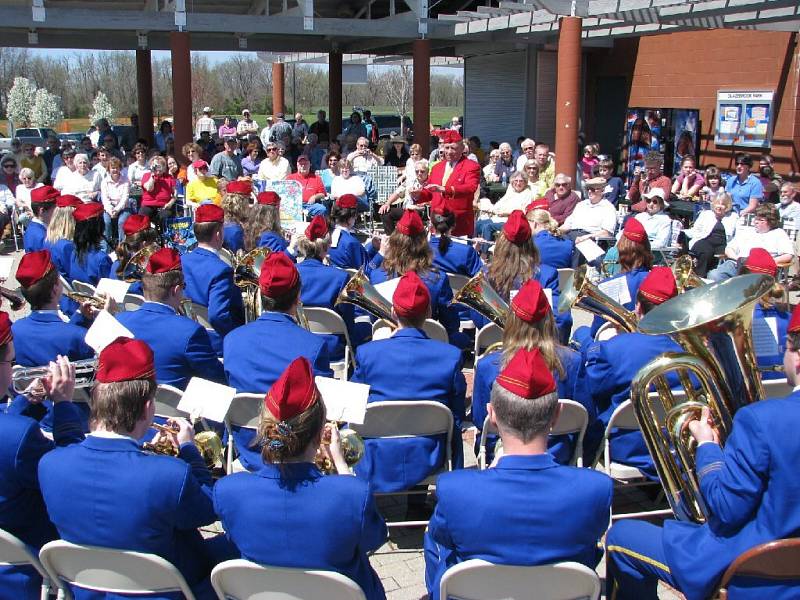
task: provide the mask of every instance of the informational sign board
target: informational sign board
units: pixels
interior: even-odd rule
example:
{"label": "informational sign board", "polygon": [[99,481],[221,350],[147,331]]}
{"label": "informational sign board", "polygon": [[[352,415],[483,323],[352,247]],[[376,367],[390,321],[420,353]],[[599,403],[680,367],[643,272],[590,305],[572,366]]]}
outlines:
{"label": "informational sign board", "polygon": [[270,190],[276,192],[281,198],[280,208],[281,226],[287,228],[293,225],[297,221],[303,221],[302,204],[302,187],[299,182],[288,180],[267,181],[257,180],[254,183],[258,191],[261,192]]}
{"label": "informational sign board", "polygon": [[771,137],[773,129],[773,107],[774,91],[718,91],[717,98],[715,144],[759,148],[767,148],[771,146]]}
{"label": "informational sign board", "polygon": [[163,220],[163,238],[165,246],[170,247],[178,251],[180,254],[184,254],[194,248],[197,243],[193,229],[193,220],[191,216]]}

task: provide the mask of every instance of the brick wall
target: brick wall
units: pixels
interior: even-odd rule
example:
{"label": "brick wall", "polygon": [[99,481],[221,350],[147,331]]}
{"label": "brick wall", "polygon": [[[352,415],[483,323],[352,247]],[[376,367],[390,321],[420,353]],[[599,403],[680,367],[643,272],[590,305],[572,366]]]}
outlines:
{"label": "brick wall", "polygon": [[587,56],[587,138],[592,139],[591,125],[597,109],[594,105],[594,82],[598,76],[624,75],[630,88],[628,105],[632,106],[700,109],[701,128],[700,155],[701,163],[713,162],[726,169],[733,166],[733,151],[729,146],[717,148],[713,141],[717,91],[727,89],[772,89],[777,93],[774,102],[777,118],[774,125],[771,153],[776,157],[778,173],[800,172],[800,57],[796,33],[724,30],[705,30],[616,40],[613,49],[592,51]]}

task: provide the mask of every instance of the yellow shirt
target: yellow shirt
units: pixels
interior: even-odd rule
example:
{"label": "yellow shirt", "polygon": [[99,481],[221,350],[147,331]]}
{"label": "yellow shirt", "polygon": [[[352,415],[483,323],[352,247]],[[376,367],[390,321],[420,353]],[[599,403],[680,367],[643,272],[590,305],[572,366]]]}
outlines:
{"label": "yellow shirt", "polygon": [[19,160],[20,168],[29,168],[34,171],[34,180],[38,182],[42,182],[47,174],[47,169],[46,164],[41,156],[35,156],[32,158],[24,157]]}
{"label": "yellow shirt", "polygon": [[221,198],[217,188],[217,178],[213,176],[208,176],[204,177],[198,176],[187,185],[186,192],[186,200],[196,205],[208,200],[210,200],[216,205],[221,205]]}

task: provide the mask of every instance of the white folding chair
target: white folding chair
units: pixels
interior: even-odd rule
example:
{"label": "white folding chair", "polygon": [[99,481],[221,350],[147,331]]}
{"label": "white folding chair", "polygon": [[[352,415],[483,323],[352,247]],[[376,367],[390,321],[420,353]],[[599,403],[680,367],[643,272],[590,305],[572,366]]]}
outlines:
{"label": "white folding chair", "polygon": [[[426,319],[426,320],[423,326],[423,330],[429,338],[440,341],[445,343],[449,343],[449,338],[447,332],[442,324],[432,319]],[[391,328],[391,325],[386,321],[382,319],[378,319],[372,326],[373,337],[379,329],[386,328]]]}
{"label": "white folding chair", "polygon": [[234,427],[248,428],[256,431],[258,427],[261,417],[261,409],[263,401],[263,395],[252,393],[239,393],[234,396],[225,419],[225,423],[228,434],[227,451],[226,474],[230,474],[234,472],[234,463],[233,458],[235,445],[232,433]]}
{"label": "white folding chair", "polygon": [[18,538],[7,531],[0,529],[0,566],[20,566],[29,565],[35,569],[42,577],[41,600],[47,600],[50,593],[51,583],[49,575],[36,556],[29,552],[26,545]]}
{"label": "white folding chair", "polygon": [[494,323],[488,323],[478,330],[475,336],[474,353],[476,365],[479,359],[482,358],[487,348],[494,344],[502,342],[503,338],[503,330]]}
{"label": "white folding chair", "polygon": [[[633,406],[630,400],[626,400],[614,411],[604,432],[602,441],[594,462],[594,467],[604,472],[613,479],[616,485],[628,486],[661,485],[658,481],[650,481],[638,468],[611,461],[610,453],[611,435],[614,429],[633,430],[640,430],[640,426],[636,417]],[[623,518],[637,518],[661,515],[672,515],[672,509],[657,509],[657,510],[612,514],[612,520]],[[673,390],[673,396],[679,401],[686,393],[682,390]],[[658,401],[651,403],[656,410],[662,405]],[[599,463],[602,457],[602,465]]]}
{"label": "white folding chair", "polygon": [[218,251],[218,255],[221,260],[230,266],[234,265],[233,264],[233,254],[226,248],[220,248]]}
{"label": "white folding chair", "polygon": [[122,310],[127,311],[135,311],[145,302],[145,298],[141,295],[134,294],[130,293],[126,293],[123,302]]}
{"label": "white folding chair", "polygon": [[[350,427],[363,438],[392,438],[446,435],[445,448],[445,459],[441,469],[431,474],[417,485],[424,486],[434,485],[437,477],[440,473],[452,470],[452,453],[453,415],[449,408],[440,402],[427,400],[398,400],[377,402],[368,404],[363,425],[351,424]],[[400,521],[387,523],[388,526],[414,526],[427,525],[428,521]],[[427,495],[427,491],[406,490],[378,495],[406,495],[423,493]]]}
{"label": "white folding chair", "polygon": [[213,330],[213,327],[210,323],[208,313],[208,307],[192,302],[191,305],[193,313],[197,322],[207,330]]}
{"label": "white folding chair", "polygon": [[168,418],[169,417],[188,417],[188,414],[182,411],[177,408],[183,394],[182,390],[167,384],[158,384],[155,399],[155,412],[156,416]]}
{"label": "white folding chair", "polygon": [[558,286],[559,292],[563,292],[565,288],[566,284],[569,279],[574,273],[574,269],[570,268],[557,268],[558,276]]}
{"label": "white folding chair", "polygon": [[339,313],[331,309],[322,307],[309,307],[303,306],[303,312],[308,322],[310,331],[316,334],[324,334],[343,335],[345,338],[345,355],[343,360],[337,361],[332,361],[330,365],[334,372],[336,378],[347,381],[348,375],[349,366],[354,363],[354,355],[351,343],[345,322]]}
{"label": "white folding chair", "polygon": [[440,599],[456,598],[463,600],[529,600],[534,597],[538,600],[563,600],[568,599],[595,600],[599,598],[601,587],[599,577],[595,571],[579,563],[567,562],[536,566],[519,566],[497,565],[478,559],[471,559],[449,568],[444,574],[440,582]]}
{"label": "white folding chair", "polygon": [[793,386],[788,382],[786,378],[782,378],[780,379],[764,380],[762,381],[765,391],[765,395],[764,399],[775,398],[781,398],[789,395],[793,391]]}
{"label": "white folding chair", "polygon": [[216,566],[211,573],[211,583],[220,600],[365,600],[365,595],[357,584],[338,572],[264,566],[240,559],[223,562]]}
{"label": "white folding chair", "polygon": [[62,285],[63,291],[67,291],[71,292],[74,291],[73,287],[63,275],[59,275],[59,279],[60,279]]}
{"label": "white folding chair", "polygon": [[[578,434],[569,464],[581,467],[583,466],[583,442],[588,423],[588,414],[584,406],[574,400],[566,399],[558,399],[561,410],[559,417],[551,430],[550,435]],[[486,448],[488,436],[499,433],[487,416],[484,421],[479,444],[478,463],[478,469],[486,469]]]}
{"label": "white folding chair", "polygon": [[96,288],[91,284],[84,282],[73,280],[71,287],[74,292],[87,294],[90,296],[94,296],[96,292]]}
{"label": "white folding chair", "polygon": [[113,592],[123,594],[127,593],[139,595],[181,592],[187,600],[194,600],[194,595],[181,574],[171,563],[158,555],[107,548],[77,545],[61,540],[56,540],[45,545],[40,552],[40,560],[53,582],[58,582],[65,598],[72,598],[67,585],[74,585],[97,592]]}

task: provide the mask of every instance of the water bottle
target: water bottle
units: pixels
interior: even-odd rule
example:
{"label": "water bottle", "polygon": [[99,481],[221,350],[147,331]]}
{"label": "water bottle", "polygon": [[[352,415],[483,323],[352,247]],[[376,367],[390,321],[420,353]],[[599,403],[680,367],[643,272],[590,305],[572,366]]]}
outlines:
{"label": "water bottle", "polygon": [[505,171],[502,173],[501,182],[504,187],[508,186],[507,185],[507,173]]}

